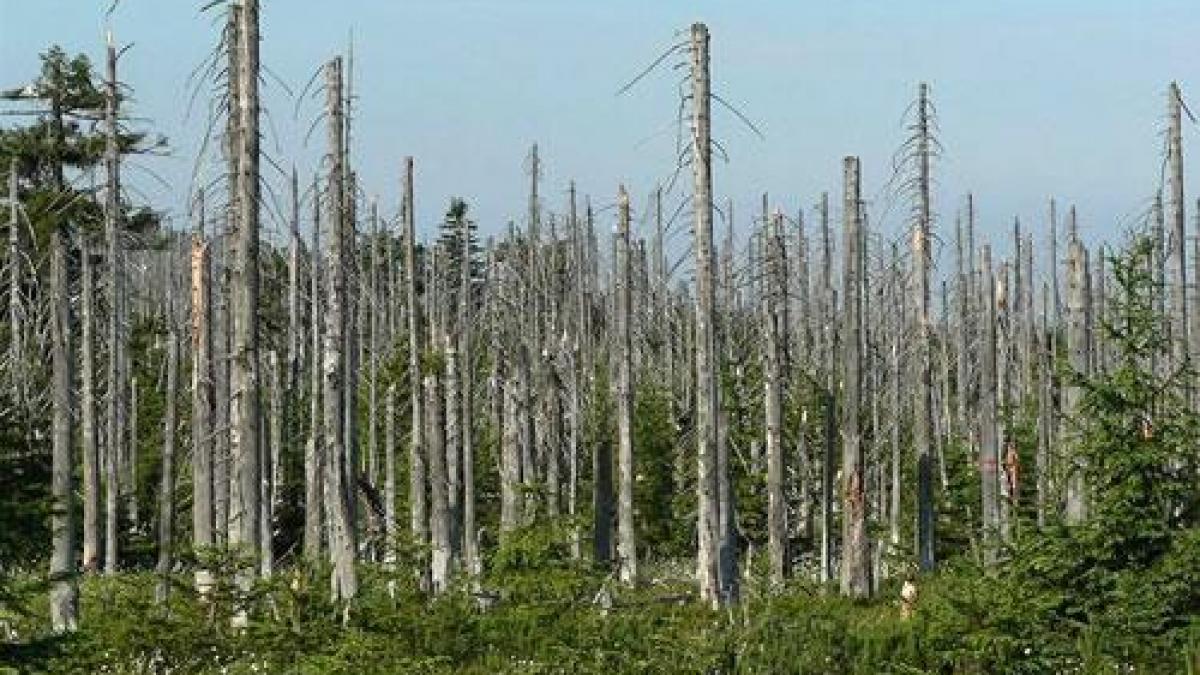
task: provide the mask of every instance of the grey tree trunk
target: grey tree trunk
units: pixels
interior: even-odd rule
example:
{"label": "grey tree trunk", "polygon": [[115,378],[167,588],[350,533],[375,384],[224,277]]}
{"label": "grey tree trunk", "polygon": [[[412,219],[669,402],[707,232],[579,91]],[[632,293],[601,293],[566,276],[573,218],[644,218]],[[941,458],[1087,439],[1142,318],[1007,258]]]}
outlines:
{"label": "grey tree trunk", "polygon": [[723,602],[719,592],[722,575],[718,568],[719,510],[716,469],[718,409],[716,370],[715,302],[711,152],[710,105],[709,33],[705,24],[697,23],[691,26],[690,57],[692,93],[692,131],[693,201],[696,262],[696,401],[698,533],[697,572],[701,599],[716,606]]}
{"label": "grey tree trunk", "polygon": [[284,440],[283,423],[282,378],[277,350],[270,350],[267,355],[268,414],[261,428],[265,430],[262,443],[264,447],[261,455],[259,510],[260,520],[259,530],[260,538],[260,573],[265,578],[272,576],[274,565],[274,517],[278,496],[281,461]]}
{"label": "grey tree trunk", "polygon": [[19,221],[20,215],[20,206],[18,190],[18,177],[19,159],[14,156],[10,162],[8,176],[9,221],[7,258],[9,269],[8,303],[9,345],[8,367],[13,376],[12,383],[12,394],[15,401],[21,402],[25,401],[23,333],[23,306],[21,294],[22,280],[22,262]]}
{"label": "grey tree trunk", "polygon": [[100,462],[98,446],[98,425],[95,396],[96,381],[95,362],[95,273],[92,259],[93,251],[86,235],[81,246],[82,274],[82,287],[80,300],[82,329],[81,352],[81,422],[83,501],[83,570],[89,573],[97,571],[100,558]]}
{"label": "grey tree trunk", "polygon": [[501,541],[510,532],[519,526],[523,509],[523,496],[521,490],[520,423],[520,398],[518,394],[519,387],[515,379],[510,377],[503,384],[503,423],[501,445],[501,510],[500,519]]}
{"label": "grey tree trunk", "polygon": [[122,360],[125,356],[121,310],[124,300],[121,237],[122,220],[120,209],[120,156],[118,140],[117,52],[110,40],[107,51],[107,75],[105,97],[106,136],[105,157],[106,180],[105,225],[109,312],[106,330],[106,340],[109,352],[107,371],[106,418],[106,472],[105,574],[115,574],[118,569],[118,543],[120,478],[119,467],[126,454],[124,445],[125,407],[123,368]]}
{"label": "grey tree trunk", "polygon": [[637,556],[633,502],[634,480],[634,459],[632,430],[633,412],[631,304],[630,202],[625,187],[621,186],[618,197],[619,220],[617,237],[618,243],[617,277],[614,281],[614,289],[617,294],[617,409],[618,443],[618,549],[619,579],[628,586],[637,582]]}
{"label": "grey tree trunk", "polygon": [[[191,253],[191,281],[192,397],[192,548],[201,555],[215,544],[214,525],[213,439],[215,432],[212,421],[213,397],[210,249],[204,233],[205,222],[204,195],[200,191],[197,198],[197,223],[193,233]],[[203,595],[210,589],[213,581],[211,572],[202,563],[195,571],[196,590]]]}
{"label": "grey tree trunk", "polygon": [[1170,293],[1172,299],[1171,318],[1171,339],[1173,368],[1178,369],[1187,364],[1189,353],[1189,332],[1187,292],[1186,239],[1184,177],[1182,150],[1182,100],[1177,82],[1171,82],[1169,94],[1169,113],[1168,152],[1170,189],[1169,194],[1169,225],[1171,229],[1168,266],[1171,274]]}
{"label": "grey tree trunk", "polygon": [[[423,547],[429,540],[424,425],[421,366],[422,340],[420,306],[417,300],[417,280],[418,272],[415,253],[415,218],[413,157],[406,157],[403,184],[404,253],[405,285],[408,326],[408,365],[409,395],[411,407],[409,495],[410,517],[410,530],[415,543]],[[428,566],[422,563],[419,578],[422,588],[428,587]]]}
{"label": "grey tree trunk", "polygon": [[999,524],[999,480],[998,476],[999,446],[997,414],[998,398],[997,328],[996,285],[990,246],[984,245],[982,259],[984,283],[980,300],[983,310],[982,341],[980,359],[980,392],[979,405],[981,502],[985,562],[992,565],[996,560],[997,550],[995,541]]}
{"label": "grey tree trunk", "polygon": [[384,563],[393,569],[397,559],[396,550],[399,537],[399,529],[396,514],[396,506],[397,492],[395,458],[396,436],[396,391],[394,383],[388,387],[385,396],[384,468],[384,515],[386,540],[384,550]]}
{"label": "grey tree trunk", "polygon": [[[1088,273],[1087,252],[1078,236],[1072,236],[1068,246],[1067,271],[1067,330],[1068,364],[1072,371],[1080,376],[1088,376],[1090,363],[1088,329],[1087,277]],[[1087,517],[1086,485],[1083,474],[1083,467],[1075,452],[1078,436],[1073,434],[1072,443],[1068,444],[1066,483],[1067,490],[1066,507],[1066,521],[1068,525],[1081,524]],[[1077,424],[1083,393],[1082,387],[1076,384],[1068,384],[1065,391],[1065,414]]]}
{"label": "grey tree trunk", "polygon": [[74,631],[77,627],[78,607],[75,561],[75,516],[73,504],[73,456],[72,439],[73,429],[72,360],[72,324],[65,244],[66,233],[59,227],[52,235],[50,296],[52,304],[51,331],[52,355],[52,441],[51,530],[53,539],[49,570],[51,586],[49,596],[50,617],[53,630],[57,633]]}
{"label": "grey tree trunk", "polygon": [[168,334],[166,361],[166,380],[163,448],[162,452],[161,483],[159,498],[157,579],[155,595],[156,602],[163,604],[167,602],[170,585],[170,575],[173,563],[173,553],[175,494],[175,453],[177,429],[176,399],[178,395],[179,337],[172,305],[168,310]]}
{"label": "grey tree trunk", "polygon": [[426,374],[424,380],[425,396],[428,403],[427,416],[428,433],[430,500],[431,579],[433,592],[438,593],[446,591],[451,571],[451,538],[443,412],[443,390],[437,374]]}
{"label": "grey tree trunk", "polygon": [[764,234],[766,238],[766,281],[763,318],[766,343],[764,352],[765,390],[764,410],[765,414],[767,469],[767,515],[769,578],[773,585],[780,586],[788,575],[787,526],[787,507],[784,490],[784,453],[782,433],[782,333],[786,328],[781,306],[787,301],[783,284],[786,276],[782,268],[783,242],[783,214],[777,211],[771,223],[765,223]]}
{"label": "grey tree trunk", "polygon": [[[232,242],[234,250],[230,295],[230,331],[231,335],[230,378],[231,398],[230,421],[231,495],[229,537],[231,547],[240,548],[257,562],[260,540],[260,418],[257,308],[259,303],[258,264],[259,217],[259,5],[258,0],[242,0],[238,40],[237,89],[238,93],[237,178],[237,219]],[[250,566],[240,570],[238,582],[244,591],[249,589],[255,570]],[[246,617],[240,616],[236,619],[240,624]]]}
{"label": "grey tree trunk", "polygon": [[344,201],[343,144],[344,140],[342,84],[342,61],[338,56],[325,66],[331,166],[327,200],[330,231],[327,260],[326,295],[328,302],[323,350],[323,390],[325,453],[325,499],[330,525],[329,549],[332,564],[331,592],[334,599],[348,602],[357,595],[358,581],[354,563],[357,547],[357,534],[351,515],[353,487],[350,483],[351,470],[348,450],[345,445],[344,390],[346,379],[346,264],[344,248],[347,242]]}
{"label": "grey tree trunk", "polygon": [[315,176],[312,188],[312,210],[313,226],[310,255],[310,292],[309,307],[311,351],[309,392],[310,396],[309,423],[309,435],[305,450],[304,556],[313,563],[320,557],[323,527],[323,505],[325,462],[325,443],[322,426],[322,384],[323,374],[322,351],[322,310],[321,306],[322,288],[320,236],[321,228],[321,208],[319,184]]}
{"label": "grey tree trunk", "polygon": [[843,315],[844,337],[843,341],[842,490],[842,509],[841,592],[849,597],[862,598],[869,595],[871,587],[869,543],[867,536],[867,511],[863,454],[861,444],[860,414],[862,379],[862,302],[861,295],[862,259],[860,254],[861,232],[860,167],[858,157],[846,157],[844,161],[844,177],[845,193],[843,209],[844,241],[843,295],[844,299]]}
{"label": "grey tree trunk", "polygon": [[460,235],[462,240],[461,265],[459,340],[459,353],[462,365],[461,372],[461,408],[451,414],[461,414],[462,482],[462,553],[466,571],[474,578],[482,572],[476,514],[475,467],[473,432],[474,364],[472,356],[472,327],[474,304],[472,265],[473,258],[469,222],[464,217],[460,225]]}
{"label": "grey tree trunk", "polygon": [[919,202],[917,212],[918,218],[913,234],[913,259],[916,273],[914,288],[917,332],[915,365],[917,385],[914,394],[914,441],[917,464],[918,496],[917,540],[919,565],[922,571],[929,572],[934,568],[934,514],[932,484],[933,398],[932,372],[931,367],[930,294],[930,229],[932,217],[930,194],[930,169],[931,143],[928,86],[922,82],[919,92],[918,109],[917,149],[919,166],[918,179]]}
{"label": "grey tree trunk", "polygon": [[822,193],[819,206],[822,234],[821,294],[820,300],[822,357],[827,366],[825,370],[823,445],[821,488],[822,519],[821,524],[821,563],[820,580],[824,583],[832,581],[834,574],[834,512],[835,502],[834,489],[836,466],[836,402],[834,394],[836,383],[836,352],[837,332],[834,319],[835,295],[832,285],[832,240],[829,218],[828,193]]}

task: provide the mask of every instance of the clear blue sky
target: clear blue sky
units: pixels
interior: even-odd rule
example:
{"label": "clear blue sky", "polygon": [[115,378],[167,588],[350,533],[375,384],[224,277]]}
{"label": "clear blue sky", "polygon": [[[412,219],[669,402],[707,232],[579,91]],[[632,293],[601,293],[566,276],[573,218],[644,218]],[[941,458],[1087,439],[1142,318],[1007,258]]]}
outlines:
{"label": "clear blue sky", "polygon": [[[1079,204],[1082,230],[1090,237],[1116,237],[1120,219],[1143,208],[1159,182],[1166,84],[1177,78],[1188,98],[1199,84],[1200,3],[1195,0],[1130,0],[886,1],[578,0],[263,0],[263,63],[296,91],[354,33],[359,110],[354,148],[364,185],[389,214],[395,210],[401,158],[416,156],[419,224],[427,228],[441,215],[451,194],[466,197],[485,232],[497,232],[510,217],[522,223],[525,206],[524,160],[530,142],[539,141],[544,161],[546,207],[560,209],[571,177],[599,204],[611,204],[619,181],[629,186],[637,207],[644,207],[649,189],[671,172],[673,133],[642,141],[669,127],[675,111],[673,73],[664,70],[621,98],[613,94],[694,20],[707,21],[713,33],[714,87],[765,130],[765,142],[745,130],[731,115],[717,111],[714,129],[731,154],[731,163],[716,168],[717,195],[734,198],[743,232],[763,190],[789,212],[813,203],[822,189],[837,194],[842,155],[862,156],[865,194],[878,195],[904,131],[899,121],[922,79],[932,84],[946,154],[936,167],[941,230],[950,243],[954,213],[968,188],[977,194],[982,228],[1001,240],[1015,214],[1042,232],[1048,196]],[[136,89],[136,110],[171,138],[175,157],[143,162],[173,184],[167,190],[136,169],[129,180],[159,206],[179,214],[204,124],[204,98],[186,119],[187,78],[218,39],[216,17],[199,14],[200,0],[122,0],[111,22],[118,41],[135,45],[124,58],[123,79]],[[36,70],[38,53],[52,43],[101,57],[107,0],[0,0],[0,85],[20,84]],[[266,148],[277,160],[310,176],[323,134],[302,145],[305,131],[317,113],[317,99],[296,107],[272,79],[266,89],[272,131]],[[1184,144],[1198,149],[1196,127],[1189,125]],[[896,228],[902,210],[893,209],[885,227]],[[1200,181],[1190,180],[1192,198],[1200,193]]]}

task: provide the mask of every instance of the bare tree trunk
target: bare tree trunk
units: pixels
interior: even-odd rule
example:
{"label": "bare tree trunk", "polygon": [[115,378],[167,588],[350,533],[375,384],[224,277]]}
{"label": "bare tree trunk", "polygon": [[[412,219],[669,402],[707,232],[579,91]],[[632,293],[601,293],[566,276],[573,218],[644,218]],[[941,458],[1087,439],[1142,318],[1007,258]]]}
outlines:
{"label": "bare tree trunk", "polygon": [[788,300],[783,285],[786,276],[782,270],[783,214],[777,211],[771,223],[764,223],[767,253],[765,263],[766,280],[763,317],[766,344],[764,352],[765,369],[765,414],[767,469],[767,518],[769,573],[771,584],[780,586],[788,575],[787,526],[787,507],[784,490],[784,453],[782,433],[782,331],[787,330],[780,306]]}
{"label": "bare tree trunk", "polygon": [[395,459],[396,437],[396,391],[394,383],[388,387],[385,396],[384,467],[384,515],[386,540],[384,548],[384,564],[390,569],[394,569],[397,559],[396,549],[399,536],[399,530],[396,512],[397,489]]}
{"label": "bare tree trunk", "polygon": [[279,477],[284,439],[283,434],[282,378],[277,350],[267,352],[268,415],[263,428],[266,432],[262,443],[265,447],[261,454],[260,526],[261,575],[265,578],[272,576],[274,566],[274,527],[275,511],[278,499]]}
{"label": "bare tree trunk", "polygon": [[[420,306],[417,300],[417,269],[415,252],[416,248],[413,157],[406,157],[403,183],[404,259],[408,329],[408,363],[409,395],[411,407],[409,495],[410,517],[410,528],[413,539],[418,546],[423,546],[429,541],[427,495],[426,454],[425,449],[423,400],[421,368],[422,341]],[[420,567],[419,580],[422,588],[428,588],[428,566],[422,563]]]}
{"label": "bare tree trunk", "polygon": [[23,331],[23,305],[21,296],[22,278],[22,261],[20,247],[20,204],[18,190],[18,158],[14,156],[10,161],[8,179],[9,220],[8,245],[9,286],[8,291],[9,349],[9,369],[13,376],[12,383],[12,393],[14,400],[21,403],[25,402]]}
{"label": "bare tree trunk", "polygon": [[482,572],[477,525],[475,480],[474,473],[475,465],[473,434],[473,384],[474,364],[472,356],[472,327],[474,304],[473,296],[474,284],[472,269],[473,254],[468,220],[464,217],[460,225],[460,235],[462,239],[461,265],[459,341],[460,345],[459,352],[461,363],[461,407],[450,414],[461,414],[462,482],[462,518],[463,556],[466,572],[474,578]]}
{"label": "bare tree trunk", "polygon": [[990,247],[985,245],[982,254],[984,285],[980,299],[983,307],[982,326],[980,397],[979,403],[981,503],[985,562],[990,565],[995,563],[997,555],[996,539],[1000,516],[998,492],[999,488],[998,468],[999,456],[999,444],[997,415],[998,399],[997,327],[996,286]]}
{"label": "bare tree trunk", "polygon": [[697,23],[691,26],[692,129],[693,198],[697,296],[696,313],[696,405],[698,520],[697,574],[701,599],[716,606],[723,603],[719,593],[721,577],[718,558],[719,530],[719,510],[716,468],[718,409],[716,369],[715,304],[714,272],[715,258],[713,247],[710,105],[709,32],[705,24]]}
{"label": "bare tree trunk", "polygon": [[352,518],[351,502],[353,498],[352,469],[344,434],[346,409],[343,389],[346,383],[346,265],[344,249],[347,243],[344,201],[343,138],[342,59],[338,56],[325,66],[329,129],[330,157],[332,161],[328,193],[329,229],[327,288],[328,307],[323,349],[324,353],[323,389],[325,452],[325,501],[330,522],[330,556],[334,567],[331,579],[331,592],[334,599],[348,602],[357,595],[358,583],[355,561],[357,534]]}
{"label": "bare tree trunk", "polygon": [[842,496],[843,530],[841,564],[841,590],[844,595],[860,599],[869,595],[871,586],[869,544],[866,528],[867,520],[863,453],[861,445],[860,414],[862,375],[862,305],[861,292],[862,260],[859,249],[861,242],[861,224],[860,171],[858,157],[847,157],[844,161],[845,196],[843,209],[845,249],[844,253],[843,286],[844,305],[843,310],[844,329],[842,438],[843,442],[842,475]]}
{"label": "bare tree trunk", "polygon": [[819,206],[821,225],[822,247],[821,282],[821,338],[825,375],[822,474],[821,497],[822,510],[821,549],[821,569],[820,578],[823,583],[832,581],[834,577],[834,514],[835,502],[834,489],[836,466],[836,404],[834,394],[836,384],[837,332],[834,315],[836,301],[832,283],[832,239],[829,218],[828,193],[822,193]]}
{"label": "bare tree trunk", "polygon": [[[232,547],[240,547],[256,561],[259,555],[260,533],[260,421],[257,306],[259,301],[258,283],[259,195],[259,0],[242,0],[238,44],[239,55],[237,76],[238,104],[237,167],[238,217],[233,235],[234,255],[230,294],[230,321],[231,343],[230,366],[231,407],[230,418],[230,454],[232,470],[229,542]],[[238,584],[244,590],[249,590],[255,571],[252,565],[239,571]],[[242,614],[234,619],[240,625],[247,618]]]}
{"label": "bare tree trunk", "polygon": [[315,177],[312,188],[313,229],[310,256],[310,286],[309,313],[311,334],[309,435],[305,451],[305,484],[304,555],[311,563],[320,557],[323,526],[323,505],[325,462],[325,442],[322,426],[322,378],[323,374],[322,351],[322,325],[321,290],[322,286],[320,241],[321,221],[321,208],[319,184]]}
{"label": "bare tree trunk", "polygon": [[1053,412],[1052,401],[1053,392],[1052,371],[1054,357],[1050,348],[1050,327],[1048,320],[1052,299],[1048,284],[1043,284],[1043,297],[1040,329],[1037,346],[1038,370],[1038,443],[1035,461],[1036,479],[1036,521],[1039,529],[1045,527],[1047,506],[1050,501],[1049,486],[1050,460],[1050,451],[1053,441],[1051,433]]}
{"label": "bare tree trunk", "polygon": [[[1069,367],[1077,375],[1086,377],[1089,373],[1089,345],[1087,328],[1089,321],[1086,290],[1088,269],[1086,249],[1076,235],[1072,237],[1068,245],[1067,272],[1067,320],[1067,338]],[[1087,509],[1086,488],[1081,461],[1076,452],[1078,441],[1077,434],[1068,450],[1066,482],[1067,487],[1066,522],[1070,525],[1080,524],[1086,519]],[[1065,413],[1077,424],[1081,408],[1083,388],[1076,384],[1068,384],[1065,393]]]}
{"label": "bare tree trunk", "polygon": [[72,447],[73,407],[72,384],[72,324],[65,244],[66,233],[59,226],[52,235],[50,299],[52,303],[51,338],[52,344],[52,492],[51,527],[53,542],[49,571],[51,584],[49,598],[51,625],[56,633],[72,632],[77,629],[78,606],[75,561],[75,517],[73,504],[73,456]]}
{"label": "bare tree trunk", "polygon": [[[1171,297],[1173,301],[1171,313],[1171,339],[1173,368],[1178,369],[1187,365],[1189,348],[1188,332],[1190,328],[1188,318],[1186,252],[1186,235],[1183,158],[1182,153],[1182,100],[1177,82],[1171,82],[1169,94],[1169,116],[1168,150],[1170,193],[1169,207],[1171,232],[1168,264],[1171,275]],[[1190,396],[1189,387],[1185,387],[1184,396]]]}
{"label": "bare tree trunk", "polygon": [[436,374],[426,374],[424,380],[425,397],[428,404],[427,416],[429,457],[430,507],[431,579],[434,592],[439,593],[446,590],[451,572],[451,539],[447,473],[444,431],[442,386]]}
{"label": "bare tree trunk", "polygon": [[630,212],[629,196],[622,185],[618,197],[619,220],[617,236],[618,246],[614,285],[617,296],[617,412],[618,434],[618,551],[619,577],[626,585],[634,585],[637,580],[637,555],[633,503],[634,462],[632,429],[633,411],[631,307]]}
{"label": "bare tree trunk", "polygon": [[125,345],[123,339],[121,308],[124,301],[121,240],[120,181],[120,156],[118,140],[117,52],[110,40],[107,50],[107,76],[105,98],[106,135],[105,164],[107,179],[105,209],[105,229],[108,269],[109,311],[106,340],[109,351],[107,378],[106,509],[105,574],[115,574],[118,569],[118,530],[119,524],[118,499],[120,492],[119,466],[126,454],[124,447],[125,409],[123,370],[122,360],[125,356]]}
{"label": "bare tree trunk", "polygon": [[100,506],[100,476],[95,391],[96,382],[94,346],[95,306],[95,274],[92,257],[93,250],[85,235],[81,246],[82,276],[82,288],[80,297],[82,332],[81,357],[81,427],[83,494],[83,571],[90,573],[98,570],[101,540],[99,524]]}
{"label": "bare tree trunk", "polygon": [[918,186],[919,194],[918,219],[913,235],[913,258],[916,269],[915,302],[917,333],[917,352],[914,364],[917,370],[917,390],[915,394],[914,444],[917,459],[918,503],[917,536],[919,565],[922,571],[929,572],[934,568],[934,514],[932,485],[931,446],[934,437],[932,411],[933,390],[931,364],[930,300],[930,229],[932,216],[930,198],[930,171],[931,141],[929,113],[928,86],[924,82],[920,86],[918,106],[918,153],[919,165]]}
{"label": "bare tree trunk", "polygon": [[177,429],[176,400],[178,395],[179,337],[174,314],[173,300],[169,300],[168,313],[168,335],[166,361],[166,381],[163,448],[162,452],[161,485],[159,497],[158,558],[156,568],[157,581],[155,594],[156,602],[162,604],[167,602],[170,585],[170,574],[173,563],[173,543],[175,496],[175,471],[174,466]]}
{"label": "bare tree trunk", "polygon": [[520,398],[518,394],[518,385],[514,378],[510,377],[503,384],[503,424],[501,444],[501,505],[500,526],[502,542],[505,535],[518,527],[523,511],[523,496],[521,490],[520,423]]}
{"label": "bare tree trunk", "polygon": [[443,353],[445,366],[443,419],[446,479],[448,550],[449,564],[452,568],[460,560],[461,550],[461,491],[461,408],[459,396],[459,371],[460,363],[454,337],[448,333],[443,335],[444,345]]}
{"label": "bare tree trunk", "polygon": [[[193,233],[191,255],[191,332],[193,361],[192,368],[192,525],[192,548],[201,555],[215,544],[214,532],[213,475],[213,437],[215,432],[212,421],[213,398],[210,249],[204,233],[205,221],[204,194],[200,192],[197,198],[197,223]],[[202,595],[207,593],[213,581],[211,571],[202,563],[196,568],[195,579],[197,590]]]}

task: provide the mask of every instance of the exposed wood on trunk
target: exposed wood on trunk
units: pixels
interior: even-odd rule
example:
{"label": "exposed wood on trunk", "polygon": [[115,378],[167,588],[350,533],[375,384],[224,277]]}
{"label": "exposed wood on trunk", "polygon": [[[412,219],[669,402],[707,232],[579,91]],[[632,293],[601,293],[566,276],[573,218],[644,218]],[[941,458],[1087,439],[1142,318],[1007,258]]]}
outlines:
{"label": "exposed wood on trunk", "polygon": [[842,505],[841,592],[856,599],[868,596],[871,588],[869,541],[867,535],[867,511],[864,468],[860,422],[860,411],[862,391],[862,310],[861,287],[863,271],[860,251],[862,227],[859,161],[857,157],[846,157],[844,161],[844,180],[845,194],[843,206],[844,237],[843,296],[843,328],[842,391],[843,403],[842,426]]}

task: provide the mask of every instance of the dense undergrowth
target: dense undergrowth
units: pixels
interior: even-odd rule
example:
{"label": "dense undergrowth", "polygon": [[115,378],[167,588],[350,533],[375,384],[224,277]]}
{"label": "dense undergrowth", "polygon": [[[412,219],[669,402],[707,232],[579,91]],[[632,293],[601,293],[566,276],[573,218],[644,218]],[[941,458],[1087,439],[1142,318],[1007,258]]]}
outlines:
{"label": "dense undergrowth", "polygon": [[[200,602],[186,577],[178,576],[167,607],[152,604],[154,576],[134,574],[87,579],[83,584],[81,631],[69,636],[48,636],[43,621],[42,593],[14,591],[6,599],[6,612],[18,642],[0,647],[0,662],[17,672],[445,673],[730,672],[831,673],[1200,673],[1200,532],[1179,535],[1153,564],[1100,576],[1083,568],[1077,535],[1064,529],[1016,546],[1008,563],[991,573],[961,562],[922,582],[913,617],[902,619],[895,582],[884,584],[874,602],[857,604],[802,581],[770,594],[757,576],[744,583],[742,603],[718,612],[695,602],[684,565],[660,565],[641,588],[631,590],[571,559],[559,527],[530,527],[492,556],[489,575],[474,591],[466,582],[434,600],[419,591],[411,577],[365,565],[364,591],[347,616],[329,601],[323,569],[297,567],[260,584],[247,596],[224,584]],[[230,619],[243,602],[252,609],[248,628],[232,629]]]}

